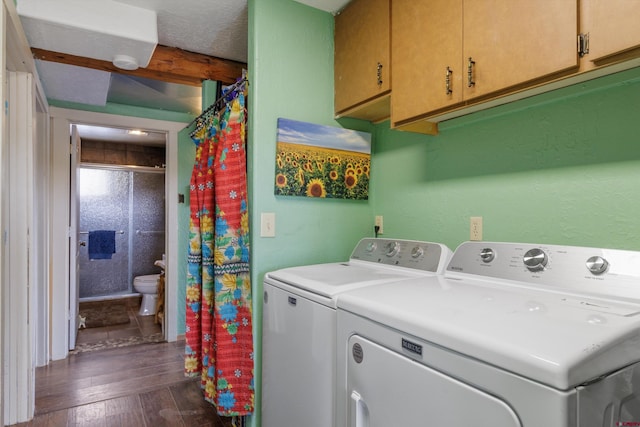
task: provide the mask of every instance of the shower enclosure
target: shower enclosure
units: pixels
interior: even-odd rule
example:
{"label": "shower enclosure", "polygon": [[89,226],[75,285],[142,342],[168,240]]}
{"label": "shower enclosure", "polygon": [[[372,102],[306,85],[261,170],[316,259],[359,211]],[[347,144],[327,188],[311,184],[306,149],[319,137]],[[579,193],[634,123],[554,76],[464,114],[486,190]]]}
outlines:
{"label": "shower enclosure", "polygon": [[[154,261],[161,259],[165,249],[165,172],[163,168],[156,168],[127,166],[81,165],[78,170],[79,227],[81,244],[78,263],[79,273],[79,299],[99,299],[131,294],[133,278],[140,275],[159,273],[160,269],[154,265]],[[95,230],[114,230],[116,250],[111,259],[90,260],[88,254],[88,233]]]}

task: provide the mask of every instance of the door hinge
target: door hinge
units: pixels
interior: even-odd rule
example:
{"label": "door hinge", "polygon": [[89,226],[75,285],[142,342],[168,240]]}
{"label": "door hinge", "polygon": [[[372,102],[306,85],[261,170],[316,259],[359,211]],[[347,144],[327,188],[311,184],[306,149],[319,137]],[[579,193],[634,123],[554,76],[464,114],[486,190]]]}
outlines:
{"label": "door hinge", "polygon": [[577,38],[577,43],[578,53],[580,57],[582,57],[589,53],[589,33],[584,33],[586,34],[579,34]]}

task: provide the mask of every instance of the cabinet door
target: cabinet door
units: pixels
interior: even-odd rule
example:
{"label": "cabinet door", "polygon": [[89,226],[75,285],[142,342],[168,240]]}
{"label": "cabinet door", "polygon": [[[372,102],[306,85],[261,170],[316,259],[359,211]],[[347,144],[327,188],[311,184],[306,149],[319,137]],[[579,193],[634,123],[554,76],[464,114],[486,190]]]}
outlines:
{"label": "cabinet door", "polygon": [[584,16],[585,23],[582,27],[582,31],[589,34],[589,53],[585,58],[597,64],[604,64],[629,57],[640,57],[640,1],[636,0],[583,0]]}
{"label": "cabinet door", "polygon": [[335,17],[335,110],[337,114],[378,97],[388,94],[391,88],[390,75],[390,0],[353,0],[340,14]]}
{"label": "cabinet door", "polygon": [[577,0],[551,0],[543,1],[521,0],[466,0],[464,4],[464,60],[468,62],[471,57],[473,61],[472,80],[476,84],[466,90],[465,98],[470,99],[537,82],[577,69],[579,62],[576,44],[576,39],[578,32],[578,9]]}
{"label": "cabinet door", "polygon": [[[393,125],[397,126],[410,119],[432,112],[450,107],[461,102],[463,90],[462,47],[462,0],[392,0],[392,36],[393,70],[392,79],[393,93],[391,103]],[[446,84],[448,66],[451,71],[449,78],[449,92]]]}

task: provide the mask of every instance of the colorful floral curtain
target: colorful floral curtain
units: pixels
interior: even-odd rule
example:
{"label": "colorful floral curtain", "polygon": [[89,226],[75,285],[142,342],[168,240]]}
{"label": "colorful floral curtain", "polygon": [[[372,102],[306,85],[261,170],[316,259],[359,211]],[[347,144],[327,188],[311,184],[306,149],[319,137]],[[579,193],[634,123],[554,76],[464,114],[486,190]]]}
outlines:
{"label": "colorful floral curtain", "polygon": [[249,265],[249,228],[247,198],[245,122],[246,124],[245,93],[234,92],[222,111],[211,115],[205,126],[196,130],[192,136],[197,145],[196,158],[190,185],[190,238],[186,294],[185,373],[190,376],[200,375],[205,399],[214,404],[220,415],[236,417],[236,426],[244,423],[244,415],[252,414],[254,406],[254,369],[252,323],[252,307]]}

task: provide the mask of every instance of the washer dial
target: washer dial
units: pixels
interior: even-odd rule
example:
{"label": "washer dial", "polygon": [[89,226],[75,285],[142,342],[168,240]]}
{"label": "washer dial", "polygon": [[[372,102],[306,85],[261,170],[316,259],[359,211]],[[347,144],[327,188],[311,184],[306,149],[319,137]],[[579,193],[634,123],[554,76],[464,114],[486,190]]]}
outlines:
{"label": "washer dial", "polygon": [[586,267],[591,273],[595,275],[599,275],[605,272],[608,268],[609,264],[607,260],[599,256],[591,256],[586,262]]}
{"label": "washer dial", "polygon": [[534,248],[526,252],[523,258],[523,261],[525,265],[530,271],[534,272],[543,270],[547,264],[548,260],[547,254],[543,250],[538,248]]}
{"label": "washer dial", "polygon": [[365,249],[367,253],[368,252],[371,253],[375,251],[377,247],[377,243],[375,242],[369,242],[366,247]]}
{"label": "washer dial", "polygon": [[385,248],[386,254],[389,258],[395,255],[399,252],[400,248],[400,244],[395,241],[394,241],[387,243],[387,244]]}

